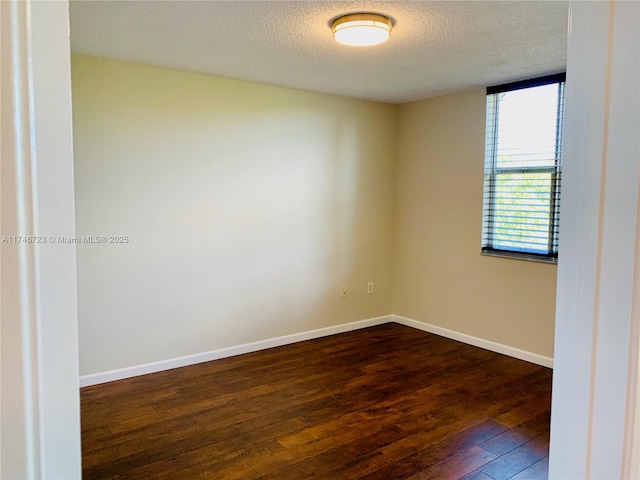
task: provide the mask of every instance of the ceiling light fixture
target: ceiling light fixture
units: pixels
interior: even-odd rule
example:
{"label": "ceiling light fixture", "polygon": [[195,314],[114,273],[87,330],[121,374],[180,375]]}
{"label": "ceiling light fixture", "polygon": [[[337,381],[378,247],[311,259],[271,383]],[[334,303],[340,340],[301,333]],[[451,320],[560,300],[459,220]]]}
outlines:
{"label": "ceiling light fixture", "polygon": [[351,46],[368,46],[380,44],[388,40],[392,29],[391,20],[387,17],[382,15],[369,13],[357,13],[342,16],[334,20],[332,24],[332,28],[334,39],[339,43]]}

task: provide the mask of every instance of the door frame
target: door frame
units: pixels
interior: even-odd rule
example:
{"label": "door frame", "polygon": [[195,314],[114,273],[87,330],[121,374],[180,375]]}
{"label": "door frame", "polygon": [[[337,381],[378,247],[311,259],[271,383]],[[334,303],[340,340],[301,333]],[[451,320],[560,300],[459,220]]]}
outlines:
{"label": "door frame", "polygon": [[0,478],[63,479],[81,478],[76,260],[75,245],[58,243],[58,236],[75,236],[73,162],[68,4],[65,0],[52,2],[11,0],[0,2],[1,68],[1,122],[2,152],[0,173],[1,233],[5,241],[1,245],[1,383]]}

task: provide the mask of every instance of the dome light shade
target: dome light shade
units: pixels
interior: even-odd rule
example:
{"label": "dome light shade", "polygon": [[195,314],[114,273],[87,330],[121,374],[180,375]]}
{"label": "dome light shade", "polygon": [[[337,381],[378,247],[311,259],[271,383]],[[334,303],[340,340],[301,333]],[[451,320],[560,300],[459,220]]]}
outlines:
{"label": "dome light shade", "polygon": [[388,40],[392,29],[390,18],[382,15],[366,13],[357,13],[340,17],[333,21],[332,28],[334,39],[339,43],[351,46],[368,46],[380,44]]}

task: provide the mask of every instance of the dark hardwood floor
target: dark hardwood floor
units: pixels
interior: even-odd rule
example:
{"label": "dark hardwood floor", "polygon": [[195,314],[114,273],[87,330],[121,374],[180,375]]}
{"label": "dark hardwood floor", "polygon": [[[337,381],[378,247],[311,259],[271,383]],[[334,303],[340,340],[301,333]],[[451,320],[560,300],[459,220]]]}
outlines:
{"label": "dark hardwood floor", "polygon": [[396,324],[385,325],[196,365],[81,389],[83,472],[84,479],[275,479],[389,479],[546,480],[552,370]]}

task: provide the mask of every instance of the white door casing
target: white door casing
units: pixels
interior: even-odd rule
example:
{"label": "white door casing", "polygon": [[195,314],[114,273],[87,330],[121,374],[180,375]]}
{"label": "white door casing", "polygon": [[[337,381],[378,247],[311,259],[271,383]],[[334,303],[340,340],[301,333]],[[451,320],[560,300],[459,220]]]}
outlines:
{"label": "white door casing", "polygon": [[570,2],[570,12],[566,96],[565,138],[558,275],[550,459],[550,479],[607,479],[630,478],[637,369],[640,286],[638,275],[640,210],[639,84],[639,35],[640,3],[613,0],[609,2]]}
{"label": "white door casing", "polygon": [[78,349],[75,246],[58,244],[49,238],[75,235],[68,5],[66,1],[45,2],[12,0],[0,2],[1,68],[1,118],[2,152],[0,178],[2,251],[1,256],[1,382],[0,477],[10,479],[75,479],[81,477],[78,366]]}

